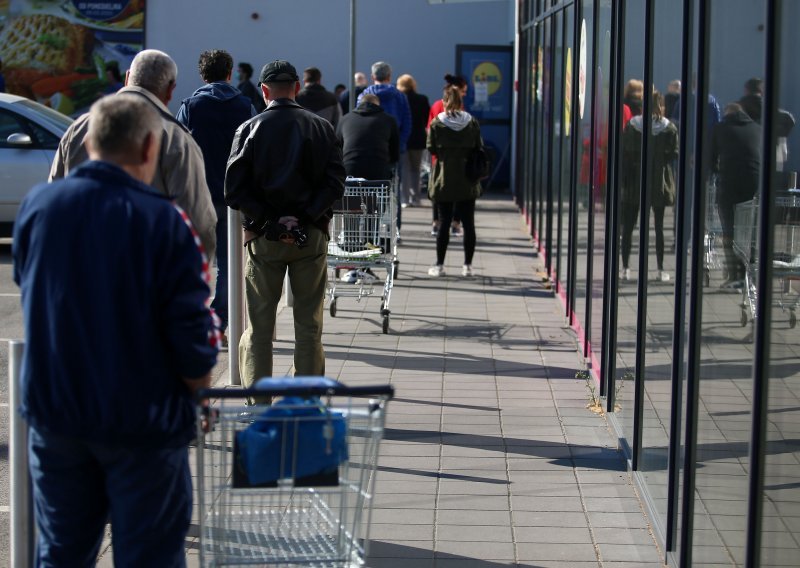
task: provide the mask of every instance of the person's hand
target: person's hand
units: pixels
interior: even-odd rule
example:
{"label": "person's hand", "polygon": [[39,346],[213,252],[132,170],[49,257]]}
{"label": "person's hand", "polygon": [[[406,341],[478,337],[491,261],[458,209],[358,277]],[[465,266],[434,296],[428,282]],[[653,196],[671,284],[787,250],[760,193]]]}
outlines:
{"label": "person's hand", "polygon": [[293,216],[284,216],[279,218],[278,223],[284,225],[287,229],[291,229],[299,226],[299,219]]}
{"label": "person's hand", "polygon": [[[293,216],[284,216],[279,218],[278,223],[284,226],[288,230],[292,229],[299,226],[299,219]],[[296,242],[293,236],[287,235],[282,235],[280,238],[280,242],[288,245],[292,245]]]}

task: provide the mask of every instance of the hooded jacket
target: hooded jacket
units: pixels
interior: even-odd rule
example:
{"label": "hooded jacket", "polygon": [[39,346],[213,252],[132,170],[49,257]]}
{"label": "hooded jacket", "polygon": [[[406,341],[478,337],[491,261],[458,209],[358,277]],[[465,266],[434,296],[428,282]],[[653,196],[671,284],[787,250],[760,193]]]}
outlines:
{"label": "hooded jacket", "polygon": [[386,113],[394,117],[397,123],[400,143],[400,154],[405,153],[412,126],[412,119],[408,100],[405,95],[393,85],[380,83],[382,84],[374,84],[366,88],[359,97],[358,102],[360,103],[364,94],[375,94],[380,100],[380,106]]}
{"label": "hooded jacket", "polygon": [[711,147],[711,166],[713,171],[719,174],[719,185],[717,199],[719,203],[739,203],[753,198],[759,186],[759,175],[761,164],[761,127],[745,112],[740,111],[726,115],[712,132]]}
{"label": "hooded jacket", "polygon": [[[678,131],[674,124],[664,117],[652,120],[649,149],[651,164],[649,188],[652,207],[664,207],[674,204],[676,188],[671,163],[678,158]],[[643,116],[639,115],[631,118],[622,135],[623,158],[622,167],[622,201],[633,207],[638,207],[640,200],[641,166],[642,166],[641,151],[643,128]]]}
{"label": "hooded jacket", "polygon": [[467,158],[472,149],[482,145],[479,123],[466,111],[459,111],[450,117],[445,111],[441,113],[431,122],[427,140],[427,150],[437,158],[429,185],[428,193],[431,200],[435,202],[451,202],[473,200],[480,196],[481,188],[480,182],[472,182],[466,176],[465,169]]}
{"label": "hooded jacket", "polygon": [[302,89],[296,96],[296,102],[308,110],[329,121],[335,128],[341,117],[341,109],[337,97],[332,93],[328,91],[320,84],[309,84]]}
{"label": "hooded jacket", "polygon": [[205,85],[195,91],[193,95],[183,100],[176,119],[187,128],[201,149],[205,165],[205,176],[215,206],[224,205],[224,181],[227,162],[236,129],[244,122],[257,114],[249,98],[245,96],[236,88],[226,82],[214,82]]}
{"label": "hooded jacket", "polygon": [[399,136],[396,121],[378,105],[362,102],[354,111],[343,116],[337,127],[337,135],[343,146],[343,160],[347,175],[372,180],[392,179],[391,165],[399,160]]}

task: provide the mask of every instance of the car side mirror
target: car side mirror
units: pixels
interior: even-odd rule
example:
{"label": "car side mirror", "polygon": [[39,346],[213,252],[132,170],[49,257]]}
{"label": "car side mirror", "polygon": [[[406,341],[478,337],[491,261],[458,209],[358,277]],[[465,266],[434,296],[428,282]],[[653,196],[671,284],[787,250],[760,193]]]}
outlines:
{"label": "car side mirror", "polygon": [[34,144],[31,138],[28,134],[20,133],[13,133],[7,137],[6,141],[9,145],[14,146],[30,146]]}

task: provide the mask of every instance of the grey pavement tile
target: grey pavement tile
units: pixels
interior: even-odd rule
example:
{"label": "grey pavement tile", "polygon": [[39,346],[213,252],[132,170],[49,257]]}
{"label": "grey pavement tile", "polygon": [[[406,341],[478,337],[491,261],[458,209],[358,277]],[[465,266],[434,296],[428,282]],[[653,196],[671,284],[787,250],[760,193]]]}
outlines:
{"label": "grey pavement tile", "polygon": [[520,511],[514,510],[512,514],[514,526],[519,527],[578,527],[589,526],[584,512],[559,512],[557,515],[550,511]]}
{"label": "grey pavement tile", "polygon": [[586,510],[594,512],[625,513],[638,513],[642,512],[642,506],[639,500],[635,496],[633,488],[629,488],[629,497],[614,498],[602,497],[590,497],[591,489],[584,486],[582,488]]}
{"label": "grey pavement tile", "polygon": [[437,501],[437,505],[438,509],[470,509],[492,511],[509,511],[509,500],[507,496],[496,496],[492,495],[488,496],[478,495],[440,495]]}
{"label": "grey pavement tile", "polygon": [[445,471],[454,470],[472,469],[477,470],[485,470],[506,471],[506,459],[497,452],[492,452],[493,457],[478,457],[472,456],[468,457],[462,456],[443,456],[441,460],[441,469]]}
{"label": "grey pavement tile", "polygon": [[514,545],[510,542],[498,542],[484,541],[478,542],[448,541],[438,540],[436,544],[436,553],[435,558],[460,557],[464,557],[476,559],[495,560],[499,559],[506,560],[515,560]]}
{"label": "grey pavement tile", "polygon": [[509,491],[509,486],[505,484],[490,483],[490,484],[463,480],[445,479],[440,480],[439,491],[440,495],[508,495]]}
{"label": "grey pavement tile", "polygon": [[563,512],[579,512],[583,511],[583,506],[579,497],[575,496],[556,496],[520,495],[514,494],[511,499],[512,503],[512,507],[514,511],[540,511]]}
{"label": "grey pavement tile", "polygon": [[519,568],[599,568],[600,565],[598,561],[583,562],[569,561],[538,560],[534,562],[519,562],[516,566]]}
{"label": "grey pavement tile", "polygon": [[514,530],[514,534],[515,542],[520,543],[580,544],[592,544],[592,535],[587,527],[531,526],[517,526]]}
{"label": "grey pavement tile", "polygon": [[421,493],[405,494],[395,494],[385,493],[382,488],[379,493],[373,497],[373,507],[381,509],[405,509],[434,508],[436,500],[436,493],[425,494]]}
{"label": "grey pavement tile", "polygon": [[370,529],[370,538],[374,540],[419,541],[432,542],[435,530],[433,524],[412,524],[390,523],[376,523],[372,522]]}
{"label": "grey pavement tile", "polygon": [[511,520],[511,516],[507,508],[504,510],[485,510],[463,509],[441,509],[436,512],[436,521],[438,525],[459,525],[463,527],[476,525],[483,526],[500,526],[505,527],[510,526]]}
{"label": "grey pavement tile", "polygon": [[489,560],[437,555],[435,562],[437,568],[504,568],[518,566],[513,560],[505,560],[491,559]]}
{"label": "grey pavement tile", "polygon": [[563,544],[541,543],[517,543],[517,549],[518,559],[521,561],[541,561],[592,562],[597,560],[597,554],[594,547],[591,543],[574,543],[567,545]]}
{"label": "grey pavement tile", "polygon": [[609,544],[630,545],[655,547],[656,545],[653,535],[648,529],[628,529],[614,528],[592,527],[592,533],[596,542],[600,544]]}
{"label": "grey pavement tile", "polygon": [[588,512],[589,521],[592,527],[605,528],[637,529],[646,528],[648,525],[646,517],[643,513],[623,513],[593,512]]}
{"label": "grey pavement tile", "polygon": [[641,546],[626,544],[600,544],[599,547],[601,557],[603,561],[624,562],[653,563],[660,562],[661,558],[659,553],[655,545]]}
{"label": "grey pavement tile", "polygon": [[369,547],[369,559],[384,558],[399,558],[430,559],[434,557],[433,546],[433,540],[411,541],[407,541],[392,539],[371,539]]}
{"label": "grey pavement tile", "polygon": [[523,497],[523,496],[538,497],[550,497],[554,496],[563,497],[580,497],[580,489],[576,484],[564,483],[532,482],[520,482],[511,484],[510,489],[513,495]]}
{"label": "grey pavement tile", "polygon": [[512,529],[510,525],[475,525],[465,526],[461,524],[449,525],[440,522],[436,526],[436,542],[449,541],[468,542],[472,541],[477,542],[504,542],[509,543],[513,542],[512,535]]}
{"label": "grey pavement tile", "polygon": [[434,568],[434,562],[433,558],[381,558],[370,556],[368,558],[368,564],[370,568]]}
{"label": "grey pavement tile", "polygon": [[379,524],[408,524],[431,525],[434,523],[434,508],[410,509],[385,509],[374,507],[372,513],[372,522]]}

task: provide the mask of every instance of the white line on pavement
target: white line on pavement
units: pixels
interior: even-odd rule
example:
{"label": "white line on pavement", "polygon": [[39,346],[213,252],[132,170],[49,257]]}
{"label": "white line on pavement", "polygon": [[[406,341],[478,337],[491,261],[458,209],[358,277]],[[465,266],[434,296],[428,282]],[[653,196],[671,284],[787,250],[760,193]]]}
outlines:
{"label": "white line on pavement", "polygon": [[0,513],[10,513],[10,506],[6,505],[0,505]]}

